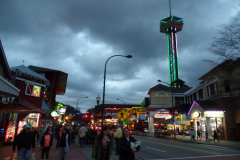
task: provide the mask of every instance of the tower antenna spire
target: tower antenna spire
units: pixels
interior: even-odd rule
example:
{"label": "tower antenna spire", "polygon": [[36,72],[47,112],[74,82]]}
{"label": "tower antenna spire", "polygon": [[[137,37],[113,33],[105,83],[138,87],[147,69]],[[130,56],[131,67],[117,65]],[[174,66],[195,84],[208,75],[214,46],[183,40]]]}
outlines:
{"label": "tower antenna spire", "polygon": [[171,16],[171,0],[169,0],[169,4],[170,12],[170,18]]}

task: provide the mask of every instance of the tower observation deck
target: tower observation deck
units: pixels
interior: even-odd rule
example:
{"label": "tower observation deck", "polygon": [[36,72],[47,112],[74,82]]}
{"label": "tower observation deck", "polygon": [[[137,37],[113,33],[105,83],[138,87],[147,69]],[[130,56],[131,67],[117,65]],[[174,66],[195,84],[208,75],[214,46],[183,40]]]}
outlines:
{"label": "tower observation deck", "polygon": [[160,21],[160,31],[161,33],[165,33],[167,35],[168,43],[168,48],[169,66],[169,84],[170,84],[178,79],[179,79],[179,73],[178,60],[178,56],[177,37],[177,32],[181,31],[183,26],[183,18],[180,18],[175,16],[171,16],[169,17],[164,19]]}

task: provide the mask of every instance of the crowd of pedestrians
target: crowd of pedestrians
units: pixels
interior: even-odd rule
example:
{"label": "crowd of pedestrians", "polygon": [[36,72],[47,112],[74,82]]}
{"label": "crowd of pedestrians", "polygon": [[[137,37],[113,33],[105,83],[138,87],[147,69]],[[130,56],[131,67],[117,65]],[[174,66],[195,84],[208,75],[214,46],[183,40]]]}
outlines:
{"label": "crowd of pedestrians", "polygon": [[90,126],[86,127],[84,124],[75,126],[68,125],[59,125],[55,127],[49,125],[46,129],[44,124],[37,128],[31,127],[27,124],[23,126],[23,130],[16,136],[13,146],[13,152],[15,152],[16,146],[18,151],[18,160],[30,160],[30,153],[34,154],[35,148],[35,142],[41,149],[41,159],[49,160],[49,155],[51,152],[51,148],[53,144],[54,138],[57,142],[56,148],[60,150],[60,159],[63,160],[70,147],[70,144],[74,144],[78,147],[82,148],[89,147],[93,148],[92,154],[92,158],[96,160],[109,160],[113,150],[114,139],[116,143],[116,151],[115,155],[119,155],[119,160],[135,160],[135,152],[139,151],[140,147],[135,148],[131,148],[130,143],[132,142],[136,142],[136,139],[130,136],[128,128],[122,130],[119,125],[116,127],[116,131],[114,135],[108,126],[103,126],[101,130],[92,128]]}

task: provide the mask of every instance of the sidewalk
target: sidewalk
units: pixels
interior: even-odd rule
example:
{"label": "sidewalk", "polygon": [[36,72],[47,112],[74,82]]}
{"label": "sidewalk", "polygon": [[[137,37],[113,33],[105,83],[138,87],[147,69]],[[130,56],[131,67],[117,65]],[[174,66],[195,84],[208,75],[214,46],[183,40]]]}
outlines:
{"label": "sidewalk", "polygon": [[[94,149],[90,147],[86,147],[84,148],[79,148],[82,152],[87,158],[86,160],[92,160],[93,159],[92,156],[92,149]],[[110,158],[110,160],[118,160],[119,158],[119,156],[115,155],[114,156],[115,150],[114,151],[113,149],[112,154]],[[114,145],[115,147],[115,144]]]}
{"label": "sidewalk", "polygon": [[[65,160],[87,160],[86,156],[81,152],[79,148],[74,145],[76,144],[71,144],[71,145],[65,157]],[[17,160],[17,150],[14,156],[12,149],[12,145],[7,145],[5,146],[1,146],[0,149],[0,160]],[[55,139],[53,142],[53,145],[50,150],[49,155],[49,159],[52,160],[60,160],[60,150],[58,149],[56,149],[56,145],[57,141]],[[35,150],[35,160],[41,160],[41,149],[36,143]],[[44,160],[47,158],[45,157],[44,157]],[[31,158],[29,159],[31,160]]]}
{"label": "sidewalk", "polygon": [[[217,141],[217,139],[214,143],[213,138],[209,143],[208,141],[207,143],[205,138],[201,138],[201,140],[199,139],[195,139],[195,141],[191,141],[191,140],[190,136],[186,136],[184,137],[181,135],[176,135],[176,139],[175,141],[187,142],[188,143],[204,144],[217,146],[226,147],[237,149],[240,149],[240,141],[234,141],[220,140],[220,142]],[[156,137],[157,138],[172,140],[174,140],[173,137],[169,138],[160,137]],[[155,134],[150,134],[147,136],[155,137],[155,136],[153,135]]]}

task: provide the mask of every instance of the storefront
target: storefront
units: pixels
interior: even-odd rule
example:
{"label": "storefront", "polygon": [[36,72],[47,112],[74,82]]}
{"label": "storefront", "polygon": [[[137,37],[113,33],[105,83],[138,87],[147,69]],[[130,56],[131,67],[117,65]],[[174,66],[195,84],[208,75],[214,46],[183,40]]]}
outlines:
{"label": "storefront", "polygon": [[172,115],[171,115],[169,110],[164,109],[160,109],[158,110],[149,112],[149,128],[150,132],[152,132],[157,131],[160,127],[164,127],[167,123],[171,121],[172,117]]}
{"label": "storefront", "polygon": [[224,132],[225,125],[224,127],[225,121],[224,115],[225,111],[224,111],[221,106],[212,101],[194,101],[188,113],[189,118],[192,125],[192,127],[195,131],[200,130],[202,133],[203,137],[205,136],[205,132],[208,132],[209,137],[212,137],[209,135],[213,135],[214,130],[216,130],[220,139],[224,139],[225,131]]}

